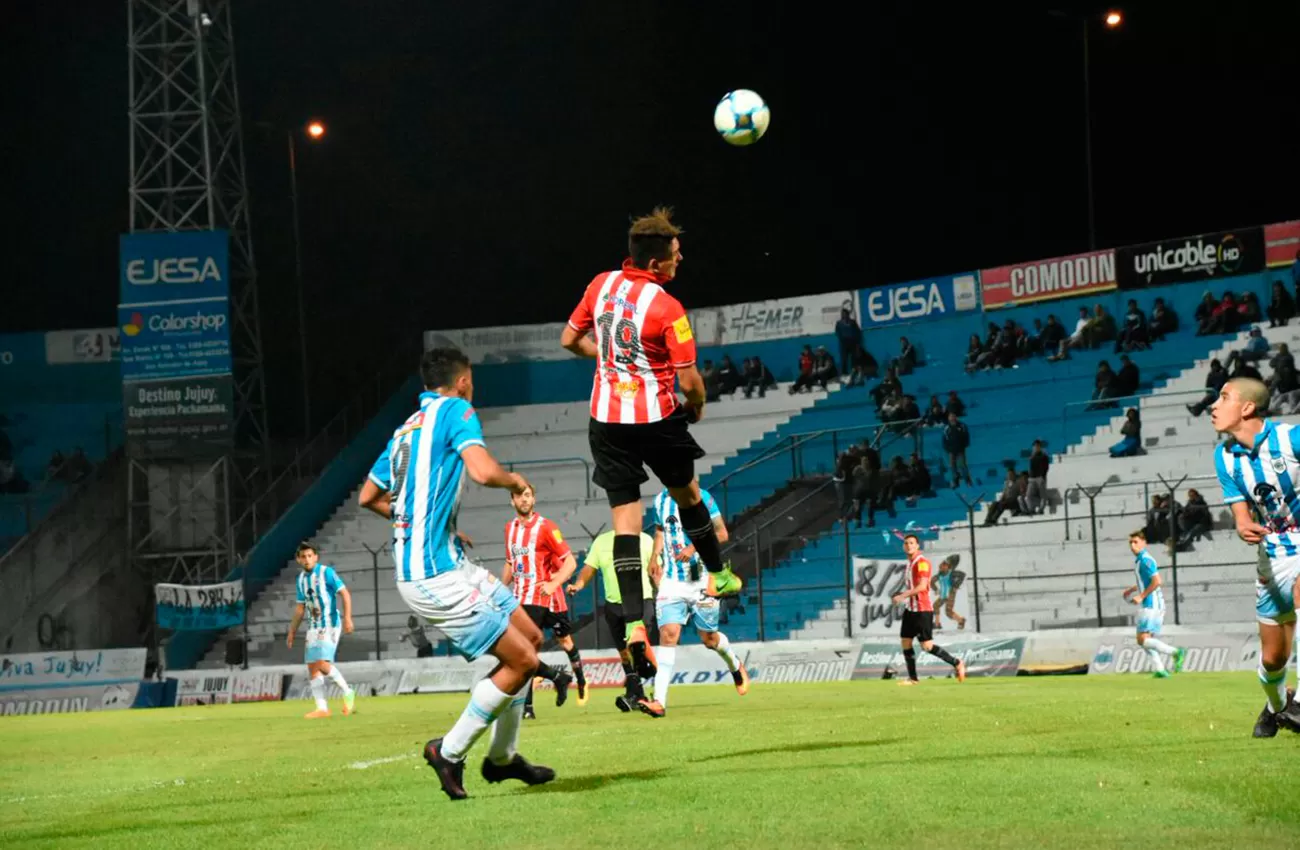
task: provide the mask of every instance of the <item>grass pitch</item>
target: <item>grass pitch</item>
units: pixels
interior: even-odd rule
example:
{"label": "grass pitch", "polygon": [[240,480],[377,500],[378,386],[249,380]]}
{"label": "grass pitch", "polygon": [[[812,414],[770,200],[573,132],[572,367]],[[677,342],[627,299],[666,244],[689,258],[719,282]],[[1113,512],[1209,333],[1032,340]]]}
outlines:
{"label": "grass pitch", "polygon": [[566,848],[615,846],[797,848],[864,847],[1270,847],[1295,846],[1300,818],[1291,777],[1300,740],[1284,730],[1274,741],[1249,737],[1263,697],[1250,674],[1187,674],[1166,681],[1124,676],[926,682],[912,689],[885,682],[756,686],[742,699],[727,687],[675,687],[666,720],[617,713],[611,691],[595,691],[588,707],[548,705],[550,693],[539,698],[539,720],[525,723],[520,751],[560,774],[554,783],[529,790],[516,782],[489,787],[477,773],[486,741],[472,752],[465,780],[473,799],[452,804],[418,754],[426,740],[448,728],[465,703],[464,694],[360,699],[356,716],[306,721],[307,702],[0,718],[0,845],[20,847],[169,848],[329,847]]}

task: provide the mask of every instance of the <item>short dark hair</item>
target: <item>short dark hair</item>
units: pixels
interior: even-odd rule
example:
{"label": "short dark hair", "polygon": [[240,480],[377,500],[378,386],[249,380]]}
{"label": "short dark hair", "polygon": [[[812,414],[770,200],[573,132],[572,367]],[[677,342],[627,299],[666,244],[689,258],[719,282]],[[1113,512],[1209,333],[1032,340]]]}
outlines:
{"label": "short dark hair", "polygon": [[629,255],[635,268],[647,269],[652,260],[664,261],[673,258],[672,241],[684,231],[672,222],[673,211],[671,207],[660,206],[653,209],[651,213],[634,219],[628,231]]}
{"label": "short dark hair", "polygon": [[1144,529],[1137,529],[1129,533],[1129,540],[1131,541],[1136,539],[1145,542],[1147,540]]}
{"label": "short dark hair", "polygon": [[459,376],[470,367],[469,357],[456,348],[447,347],[429,349],[423,355],[420,362],[420,372],[422,383],[426,389],[434,389],[452,385]]}
{"label": "short dark hair", "polygon": [[918,536],[914,534],[908,534],[903,537],[903,541],[912,540],[916,542],[919,547],[920,541]]}
{"label": "short dark hair", "polygon": [[312,542],[304,540],[299,543],[295,551],[295,558],[305,552],[310,551],[319,555],[319,552]]}

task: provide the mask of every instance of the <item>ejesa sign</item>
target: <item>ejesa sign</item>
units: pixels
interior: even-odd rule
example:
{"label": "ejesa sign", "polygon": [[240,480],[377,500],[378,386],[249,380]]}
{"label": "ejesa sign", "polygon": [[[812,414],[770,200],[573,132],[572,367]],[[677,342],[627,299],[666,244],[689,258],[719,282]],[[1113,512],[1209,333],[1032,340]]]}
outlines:
{"label": "ejesa sign", "polygon": [[963,274],[891,285],[863,291],[860,296],[863,307],[865,327],[876,327],[941,318],[954,314],[978,309],[979,303],[976,273]]}

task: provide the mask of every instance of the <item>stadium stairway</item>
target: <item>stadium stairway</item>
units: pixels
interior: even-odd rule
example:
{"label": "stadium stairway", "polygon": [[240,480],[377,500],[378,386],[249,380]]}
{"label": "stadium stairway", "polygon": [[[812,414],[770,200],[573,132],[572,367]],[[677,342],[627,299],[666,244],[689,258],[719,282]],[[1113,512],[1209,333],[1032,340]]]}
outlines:
{"label": "stadium stairway", "polygon": [[[575,552],[585,550],[591,539],[607,527],[610,513],[602,492],[590,482],[590,453],[587,441],[588,403],[581,402],[478,409],[493,454],[534,483],[540,512],[560,524]],[[356,505],[358,487],[332,513],[313,540],[320,547],[322,562],[334,565],[352,591],[356,634],[340,642],[340,661],[412,654],[411,648],[399,640],[410,613],[393,585],[391,559],[384,548],[390,538],[387,523]],[[704,419],[691,429],[707,454],[696,468],[707,474],[808,406],[832,395],[834,391],[794,395],[776,391],[761,399],[729,398],[710,406]],[[248,654],[255,663],[295,663],[301,660],[301,647],[289,651],[283,641],[294,605],[297,567],[287,551],[284,569],[250,606]],[[472,555],[498,575],[504,560],[503,526],[513,515],[505,493],[471,485],[465,489],[458,527],[476,542]],[[220,666],[225,662],[221,641],[206,654],[201,666]],[[584,594],[574,600],[575,616],[592,612],[592,599]],[[232,629],[226,637],[237,638],[239,629]],[[646,504],[654,494],[646,490]],[[374,641],[378,621],[379,643]]]}

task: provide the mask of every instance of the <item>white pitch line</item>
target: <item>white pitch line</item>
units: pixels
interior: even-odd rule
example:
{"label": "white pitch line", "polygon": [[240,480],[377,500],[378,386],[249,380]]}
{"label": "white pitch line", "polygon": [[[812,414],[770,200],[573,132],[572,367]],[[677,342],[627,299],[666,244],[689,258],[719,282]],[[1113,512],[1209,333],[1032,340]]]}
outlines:
{"label": "white pitch line", "polygon": [[391,763],[414,757],[413,753],[407,753],[368,761],[361,761],[353,762],[347,766],[352,769],[361,770],[384,764]]}

